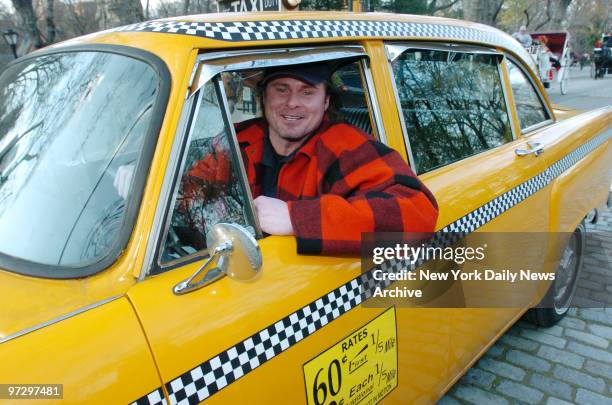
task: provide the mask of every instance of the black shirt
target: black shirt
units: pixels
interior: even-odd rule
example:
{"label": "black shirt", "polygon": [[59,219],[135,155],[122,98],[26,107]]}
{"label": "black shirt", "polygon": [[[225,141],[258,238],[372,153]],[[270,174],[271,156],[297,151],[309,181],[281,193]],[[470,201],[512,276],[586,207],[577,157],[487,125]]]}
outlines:
{"label": "black shirt", "polygon": [[274,198],[278,198],[278,186],[277,188],[279,174],[282,167],[293,155],[293,154],[286,156],[278,154],[275,150],[270,141],[269,136],[265,136],[264,140],[262,162],[263,169],[262,176],[262,194],[268,197]]}

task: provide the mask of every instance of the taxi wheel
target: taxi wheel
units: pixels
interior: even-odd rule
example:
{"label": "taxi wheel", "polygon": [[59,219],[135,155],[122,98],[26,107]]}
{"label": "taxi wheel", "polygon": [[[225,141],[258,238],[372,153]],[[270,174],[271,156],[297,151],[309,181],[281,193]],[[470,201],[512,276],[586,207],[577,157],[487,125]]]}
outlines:
{"label": "taxi wheel", "polygon": [[583,266],[584,253],[586,248],[586,231],[584,219],[574,231],[570,238],[566,247],[561,256],[555,279],[540,304],[543,308],[533,308],[528,311],[525,316],[526,320],[536,325],[548,327],[553,325],[560,321],[568,312],[577,287],[577,282]]}

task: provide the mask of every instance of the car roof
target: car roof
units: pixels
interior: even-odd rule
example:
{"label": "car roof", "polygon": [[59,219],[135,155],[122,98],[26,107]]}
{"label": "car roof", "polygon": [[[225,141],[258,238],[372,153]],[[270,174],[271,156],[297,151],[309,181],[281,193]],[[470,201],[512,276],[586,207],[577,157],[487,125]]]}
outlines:
{"label": "car roof", "polygon": [[117,34],[128,35],[143,34],[154,35],[179,36],[190,39],[194,47],[227,48],[235,47],[290,44],[323,42],[354,41],[370,39],[411,39],[423,41],[454,41],[505,49],[532,67],[532,61],[525,49],[509,35],[498,29],[478,23],[439,17],[382,13],[371,13],[296,11],[292,12],[244,13],[224,13],[193,15],[168,18],[133,24],[70,40],[54,47],[59,46],[98,42],[112,43],[114,38],[118,44],[130,45],[130,41],[139,42],[132,38],[123,38],[117,41]]}

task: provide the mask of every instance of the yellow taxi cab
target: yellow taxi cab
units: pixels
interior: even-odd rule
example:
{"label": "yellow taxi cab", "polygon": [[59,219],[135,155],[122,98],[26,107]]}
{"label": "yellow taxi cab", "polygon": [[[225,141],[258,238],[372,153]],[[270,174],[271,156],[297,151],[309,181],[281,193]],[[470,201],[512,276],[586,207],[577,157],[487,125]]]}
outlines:
{"label": "yellow taxi cab", "polygon": [[[302,12],[187,16],[131,25],[64,42],[23,57],[8,66],[0,76],[0,383],[0,402],[23,398],[60,398],[67,403],[189,404],[198,402],[284,404],[433,403],[446,392],[494,341],[542,297],[536,294],[521,308],[479,305],[463,307],[369,306],[362,303],[375,284],[370,271],[361,271],[361,258],[298,255],[294,237],[261,235],[232,125],[262,113],[256,86],[265,68],[317,62],[331,63],[340,102],[337,109],[344,119],[398,151],[435,195],[440,209],[435,233],[571,233],[559,275],[549,289],[555,305],[532,310],[530,317],[540,324],[552,324],[568,311],[584,249],[584,222],[609,201],[612,108],[583,112],[553,109],[525,50],[507,34],[488,26],[449,19],[404,15]],[[234,172],[230,185],[199,189],[198,200],[185,200],[181,179],[193,163],[220,146],[227,152],[225,170]],[[464,303],[477,299],[480,291],[467,285],[461,291]]]}

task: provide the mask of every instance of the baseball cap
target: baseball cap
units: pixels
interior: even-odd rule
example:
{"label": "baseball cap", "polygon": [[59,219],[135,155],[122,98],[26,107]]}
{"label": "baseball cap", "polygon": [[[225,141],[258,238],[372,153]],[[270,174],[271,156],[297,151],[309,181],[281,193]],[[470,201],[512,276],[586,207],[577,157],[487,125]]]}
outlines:
{"label": "baseball cap", "polygon": [[264,86],[271,80],[281,77],[289,77],[300,80],[313,86],[315,86],[323,82],[329,81],[332,73],[328,64],[322,63],[318,63],[314,64],[293,65],[276,67],[266,69],[261,85]]}

